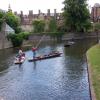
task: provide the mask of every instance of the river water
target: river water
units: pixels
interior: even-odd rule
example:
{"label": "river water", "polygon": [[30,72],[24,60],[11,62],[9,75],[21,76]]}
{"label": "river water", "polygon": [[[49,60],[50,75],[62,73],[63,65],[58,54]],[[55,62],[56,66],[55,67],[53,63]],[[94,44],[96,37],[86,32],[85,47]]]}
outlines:
{"label": "river water", "polygon": [[65,44],[63,43],[42,43],[38,50],[37,55],[41,54],[45,54],[48,53],[53,50],[57,50],[63,53],[60,57],[50,59],[34,62],[28,62],[28,58],[31,57],[32,57],[32,53],[30,49],[26,50],[25,49],[26,57],[27,57],[25,62],[21,65],[15,65],[13,62],[15,56],[18,50],[11,49],[1,50],[0,53],[0,100],[91,100],[89,88],[88,76],[87,69],[86,56],[85,54],[88,48],[89,48],[97,42],[94,40],[89,40],[91,39],[87,40],[76,41],[74,45],[65,48],[63,45]]}

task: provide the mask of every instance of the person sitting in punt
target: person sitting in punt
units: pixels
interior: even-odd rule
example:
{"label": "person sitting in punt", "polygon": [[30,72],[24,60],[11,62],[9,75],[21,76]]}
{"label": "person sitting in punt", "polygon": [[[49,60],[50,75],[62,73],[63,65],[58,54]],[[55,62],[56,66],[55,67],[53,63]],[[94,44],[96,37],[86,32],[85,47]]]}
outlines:
{"label": "person sitting in punt", "polygon": [[20,55],[22,55],[23,51],[20,49],[18,53]]}
{"label": "person sitting in punt", "polygon": [[57,51],[53,51],[48,55],[54,55],[60,53]]}
{"label": "person sitting in punt", "polygon": [[25,53],[20,49],[18,53],[19,57],[18,56],[19,60],[20,61],[25,58]]}

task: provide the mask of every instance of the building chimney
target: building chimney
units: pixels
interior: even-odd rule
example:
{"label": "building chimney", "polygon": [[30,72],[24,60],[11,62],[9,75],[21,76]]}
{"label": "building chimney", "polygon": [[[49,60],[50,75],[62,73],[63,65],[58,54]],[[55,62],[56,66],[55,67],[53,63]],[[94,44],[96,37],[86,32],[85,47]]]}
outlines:
{"label": "building chimney", "polygon": [[17,11],[15,11],[14,14],[17,15]]}
{"label": "building chimney", "polygon": [[57,19],[57,13],[55,8],[54,11],[54,18]]}
{"label": "building chimney", "polygon": [[39,16],[41,12],[39,9],[38,12]]}
{"label": "building chimney", "polygon": [[47,16],[50,16],[50,9],[48,9],[47,12]]}
{"label": "building chimney", "polygon": [[23,11],[21,11],[21,15],[23,15]]}
{"label": "building chimney", "polygon": [[54,9],[54,14],[56,14],[56,9]]}
{"label": "building chimney", "polygon": [[29,15],[32,16],[33,16],[33,10],[29,10]]}

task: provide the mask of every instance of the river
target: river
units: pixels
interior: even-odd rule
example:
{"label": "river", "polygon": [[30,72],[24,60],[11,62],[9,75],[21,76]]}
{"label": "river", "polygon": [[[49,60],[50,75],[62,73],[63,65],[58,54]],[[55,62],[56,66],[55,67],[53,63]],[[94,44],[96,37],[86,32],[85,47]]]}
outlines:
{"label": "river", "polygon": [[30,49],[25,50],[26,58],[25,62],[21,65],[16,65],[13,63],[14,59],[15,56],[18,51],[19,50],[12,49],[0,50],[0,100],[91,100],[91,96],[90,95],[88,78],[87,67],[86,56],[85,54],[88,49],[89,48],[93,45],[97,43],[95,42],[97,41],[89,39],[87,40],[75,41],[75,44],[69,47],[64,48],[64,42],[60,43],[41,43],[41,46],[38,48],[37,55],[41,54],[45,54],[53,50],[57,50],[63,53],[60,57],[44,60],[39,61],[35,62],[28,62],[28,58],[32,57],[32,53]]}

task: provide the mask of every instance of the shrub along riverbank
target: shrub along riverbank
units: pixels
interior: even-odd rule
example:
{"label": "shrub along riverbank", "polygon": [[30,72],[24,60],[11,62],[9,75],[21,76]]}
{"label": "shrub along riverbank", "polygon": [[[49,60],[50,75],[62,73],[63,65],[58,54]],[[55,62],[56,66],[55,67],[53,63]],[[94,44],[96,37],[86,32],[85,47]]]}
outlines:
{"label": "shrub along riverbank", "polygon": [[[20,32],[22,33],[14,34],[9,34],[7,37],[9,40],[10,38],[13,45],[13,47],[17,47],[22,45],[23,44],[23,40],[29,40],[29,37],[33,36],[31,35],[36,36],[41,36],[41,37],[45,35],[48,36],[50,36],[52,39],[57,40],[61,40],[63,35],[64,35],[64,32],[48,32],[36,33],[24,32]],[[40,39],[40,38],[39,37],[39,39]]]}
{"label": "shrub along riverbank", "polygon": [[[89,62],[87,63],[90,63],[91,74],[92,84],[95,94],[96,98],[96,100],[100,100],[100,44],[97,45],[89,49],[87,53],[88,60]],[[91,81],[91,80],[90,79],[90,81]]]}
{"label": "shrub along riverbank", "polygon": [[28,40],[28,36],[32,33],[26,32],[22,32],[18,34],[13,33],[15,34],[10,34],[8,35],[8,39],[11,39],[13,46],[13,47],[17,47],[22,45],[23,41],[24,40]]}

